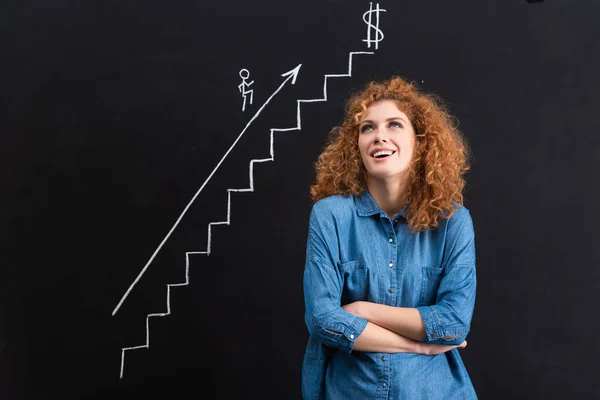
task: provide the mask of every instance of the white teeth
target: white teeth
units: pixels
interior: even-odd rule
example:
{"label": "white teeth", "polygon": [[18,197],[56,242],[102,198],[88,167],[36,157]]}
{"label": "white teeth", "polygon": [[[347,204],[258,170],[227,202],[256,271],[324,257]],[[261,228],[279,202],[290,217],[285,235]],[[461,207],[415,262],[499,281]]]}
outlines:
{"label": "white teeth", "polygon": [[374,154],[373,153],[373,157],[385,156],[389,156],[389,155],[393,154],[393,151],[379,151]]}

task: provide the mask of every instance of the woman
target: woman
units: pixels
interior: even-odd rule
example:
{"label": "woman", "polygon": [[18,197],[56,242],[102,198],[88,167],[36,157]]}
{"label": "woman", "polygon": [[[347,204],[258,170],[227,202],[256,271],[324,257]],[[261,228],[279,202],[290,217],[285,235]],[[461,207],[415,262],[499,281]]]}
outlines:
{"label": "woman", "polygon": [[470,212],[463,206],[464,173],[469,169],[467,144],[443,106],[434,96],[422,93],[413,85],[398,77],[384,82],[373,82],[349,100],[343,125],[332,130],[330,140],[316,164],[317,178],[310,191],[315,202],[311,211],[304,273],[305,319],[310,335],[302,368],[302,390],[304,399],[477,399],[476,394],[458,351],[465,346],[474,307],[476,287],[474,233]]}

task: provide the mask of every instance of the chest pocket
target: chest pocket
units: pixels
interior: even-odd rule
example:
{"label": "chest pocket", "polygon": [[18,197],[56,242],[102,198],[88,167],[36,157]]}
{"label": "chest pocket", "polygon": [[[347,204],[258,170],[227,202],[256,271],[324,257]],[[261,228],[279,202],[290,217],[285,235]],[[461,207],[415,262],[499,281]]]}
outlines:
{"label": "chest pocket", "polygon": [[338,267],[343,277],[344,283],[341,300],[341,304],[344,305],[356,301],[363,301],[367,300],[368,290],[368,273],[365,262],[361,260],[357,261],[351,261],[343,263],[338,263]]}
{"label": "chest pocket", "polygon": [[420,306],[429,306],[435,304],[440,282],[442,277],[443,269],[434,267],[428,267],[424,266],[422,269],[422,282],[419,303]]}

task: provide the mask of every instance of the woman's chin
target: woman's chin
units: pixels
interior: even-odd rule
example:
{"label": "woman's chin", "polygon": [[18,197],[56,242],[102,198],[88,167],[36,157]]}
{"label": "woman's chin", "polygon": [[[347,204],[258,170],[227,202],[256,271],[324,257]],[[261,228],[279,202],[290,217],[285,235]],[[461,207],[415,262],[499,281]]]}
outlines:
{"label": "woman's chin", "polygon": [[378,171],[374,173],[368,172],[367,177],[369,181],[381,183],[388,183],[396,181],[401,181],[403,178],[403,173],[395,171]]}

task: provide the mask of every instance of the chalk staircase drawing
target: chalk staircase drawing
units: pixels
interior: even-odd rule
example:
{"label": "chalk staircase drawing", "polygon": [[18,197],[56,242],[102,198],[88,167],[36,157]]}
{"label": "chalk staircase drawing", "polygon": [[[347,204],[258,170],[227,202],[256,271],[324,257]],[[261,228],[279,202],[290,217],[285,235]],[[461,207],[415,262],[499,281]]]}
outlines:
{"label": "chalk staircase drawing", "polygon": [[[142,349],[148,349],[150,345],[150,319],[171,315],[171,306],[170,297],[172,288],[189,285],[189,267],[191,255],[211,255],[211,248],[212,226],[231,225],[231,194],[254,192],[254,166],[259,163],[275,162],[274,137],[275,132],[285,132],[301,130],[301,104],[306,103],[327,102],[327,82],[329,78],[344,78],[352,76],[352,63],[354,55],[371,55],[375,52],[365,51],[349,52],[347,74],[324,74],[323,94],[322,98],[296,100],[297,104],[296,126],[287,128],[270,128],[270,157],[261,159],[252,159],[249,164],[249,188],[233,188],[227,189],[227,212],[226,219],[208,223],[208,236],[206,250],[202,251],[190,251],[185,253],[185,281],[178,283],[166,284],[166,312],[153,313],[146,315],[146,333],[145,342],[140,345],[121,348],[120,379],[123,379],[124,373],[125,356],[127,352]],[[141,278],[160,250],[171,235],[195,200],[248,128],[266,106],[290,80],[294,85],[302,63],[295,68],[281,75],[286,78],[283,82],[265,102],[250,120],[201,187],[195,194],[173,226],[147,263],[130,286],[114,310],[112,316],[116,314],[131,291]]]}

